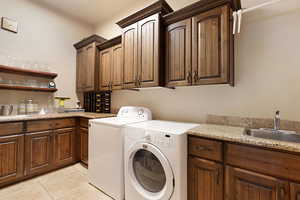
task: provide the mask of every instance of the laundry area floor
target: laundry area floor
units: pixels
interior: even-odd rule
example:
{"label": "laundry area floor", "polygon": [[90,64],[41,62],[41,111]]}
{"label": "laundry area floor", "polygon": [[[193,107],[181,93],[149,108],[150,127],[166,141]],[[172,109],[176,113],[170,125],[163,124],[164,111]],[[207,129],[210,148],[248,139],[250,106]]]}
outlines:
{"label": "laundry area floor", "polygon": [[95,188],[88,183],[87,173],[87,169],[80,164],[76,164],[44,175],[1,189],[0,190],[0,199],[11,200],[113,200],[104,194],[100,191]]}

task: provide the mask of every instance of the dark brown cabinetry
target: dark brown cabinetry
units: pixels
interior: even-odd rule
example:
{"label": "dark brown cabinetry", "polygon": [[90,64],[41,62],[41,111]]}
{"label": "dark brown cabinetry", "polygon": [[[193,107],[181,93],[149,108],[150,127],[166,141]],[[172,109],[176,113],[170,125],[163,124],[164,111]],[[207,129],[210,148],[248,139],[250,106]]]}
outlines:
{"label": "dark brown cabinetry", "polygon": [[[203,11],[196,15],[187,19],[168,25],[166,29],[166,64],[167,68],[166,79],[166,85],[171,86],[197,85],[212,84],[218,84],[233,83],[233,71],[232,54],[233,36],[231,33],[230,17],[232,12],[229,4],[228,4],[203,12]],[[169,20],[167,16],[165,20]]]}
{"label": "dark brown cabinetry", "polygon": [[227,200],[289,200],[289,196],[288,189],[289,191],[289,186],[288,182],[272,177],[259,174],[245,170],[231,167],[227,166],[226,169],[226,194]]}
{"label": "dark brown cabinetry", "polygon": [[170,87],[173,86],[186,86],[192,84],[192,74],[191,51],[191,36],[192,23],[191,25],[192,20],[190,18],[167,26],[166,31],[166,85]]}
{"label": "dark brown cabinetry", "polygon": [[162,47],[164,46],[161,39],[162,29],[161,16],[173,11],[165,1],[159,1],[124,19],[117,23],[123,29],[122,34],[123,62],[124,80],[124,88],[128,88],[151,87],[163,85],[164,76],[165,70],[162,61]]}
{"label": "dark brown cabinetry", "polygon": [[215,162],[202,159],[191,156],[189,156],[188,167],[188,200],[223,200],[223,166]]}
{"label": "dark brown cabinetry", "polygon": [[79,132],[80,134],[80,158],[83,163],[87,165],[88,165],[88,135],[89,137],[88,133],[88,129],[84,128],[80,128]]}
{"label": "dark brown cabinetry", "polygon": [[76,132],[75,128],[68,128],[66,129],[54,130],[54,161],[56,165],[64,165],[69,164],[74,162],[76,157],[75,152],[75,136]]}
{"label": "dark brown cabinetry", "polygon": [[77,50],[77,73],[76,84],[77,92],[81,92],[92,91],[97,90],[99,79],[99,71],[98,62],[99,52],[96,46],[100,43],[106,41],[105,39],[99,36],[95,35],[94,35],[90,37],[89,37],[74,45],[74,46]]}
{"label": "dark brown cabinetry", "polygon": [[25,175],[29,175],[41,172],[47,170],[48,170],[52,167],[53,161],[53,140],[52,131],[43,131],[45,132],[30,133],[26,134],[25,137],[25,166],[26,172],[25,170]]}
{"label": "dark brown cabinetry", "polygon": [[99,45],[98,44],[98,48],[102,51],[100,51],[100,62],[99,66],[100,70],[99,69],[100,84],[99,86],[100,90],[111,90],[122,89],[123,85],[123,72],[122,53],[121,36],[120,36]]}
{"label": "dark brown cabinetry", "polygon": [[0,185],[3,183],[7,182],[12,181],[23,176],[24,164],[23,166],[24,158],[24,134],[20,135],[4,136],[0,137]]}
{"label": "dark brown cabinetry", "polygon": [[290,185],[290,191],[291,189],[290,195],[290,199],[293,200],[300,200],[300,184],[292,183]]}

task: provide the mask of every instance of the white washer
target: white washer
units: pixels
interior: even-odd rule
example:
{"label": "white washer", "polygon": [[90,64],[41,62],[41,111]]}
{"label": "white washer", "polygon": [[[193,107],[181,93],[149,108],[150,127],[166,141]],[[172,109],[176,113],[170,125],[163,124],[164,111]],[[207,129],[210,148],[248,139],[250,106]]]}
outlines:
{"label": "white washer", "polygon": [[187,138],[186,131],[200,125],[198,124],[184,123],[154,120],[127,125],[124,130],[125,138],[124,142],[125,180],[125,200],[187,200]]}
{"label": "white washer", "polygon": [[90,127],[89,130],[89,148],[88,175],[90,183],[101,190],[108,195],[117,200],[124,200],[124,161],[123,142],[124,138],[122,132],[124,125],[152,119],[152,115],[149,109],[141,107],[130,107],[122,107],[118,113],[117,117],[89,120]]}

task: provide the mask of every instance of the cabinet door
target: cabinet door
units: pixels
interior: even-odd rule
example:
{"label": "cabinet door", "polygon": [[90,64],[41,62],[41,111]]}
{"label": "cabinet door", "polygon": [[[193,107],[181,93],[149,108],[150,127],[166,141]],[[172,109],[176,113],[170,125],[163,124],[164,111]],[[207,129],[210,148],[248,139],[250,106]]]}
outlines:
{"label": "cabinet door", "polygon": [[240,169],[239,168],[227,167],[226,170],[226,194],[227,200],[289,200],[289,195],[288,190],[289,186],[287,182],[279,180],[279,179]]}
{"label": "cabinet door", "polygon": [[300,184],[292,183],[290,184],[290,188],[291,194],[289,195],[291,195],[290,199],[293,200],[300,200]]}
{"label": "cabinet door", "polygon": [[88,129],[84,128],[80,128],[80,156],[82,162],[86,164],[88,164]]}
{"label": "cabinet door", "polygon": [[139,87],[145,87],[158,86],[159,82],[159,58],[160,54],[159,49],[160,42],[159,33],[160,33],[159,26],[159,14],[155,14],[138,22],[138,71],[139,81],[138,83]]}
{"label": "cabinet door", "polygon": [[197,85],[206,84],[213,84],[230,83],[230,35],[231,37],[230,28],[229,15],[230,11],[229,6],[225,5],[227,6],[220,7],[198,15],[192,18],[192,41],[193,77],[193,84]]}
{"label": "cabinet door", "polygon": [[53,161],[52,155],[53,143],[52,131],[44,131],[46,132],[30,133],[25,135],[25,163],[26,175],[29,175],[49,170],[52,167]]}
{"label": "cabinet door", "polygon": [[138,28],[137,23],[135,23],[123,29],[122,38],[123,59],[123,69],[124,75],[123,80],[124,88],[133,88],[137,87],[137,78],[138,73],[137,68],[138,63],[137,62],[137,57],[138,37]]}
{"label": "cabinet door", "polygon": [[95,90],[95,81],[97,73],[95,73],[96,65],[96,60],[95,58],[97,49],[94,42],[86,47],[86,66],[84,74],[86,75],[86,84],[85,91],[91,91]]}
{"label": "cabinet door", "polygon": [[77,70],[76,79],[77,77],[76,82],[77,92],[83,92],[85,90],[86,86],[86,74],[85,70],[86,62],[86,53],[85,48],[82,48],[77,51]]}
{"label": "cabinet door", "polygon": [[54,148],[55,164],[58,165],[64,165],[72,163],[76,160],[75,151],[75,138],[76,130],[72,128],[67,128],[69,129],[65,129],[55,130],[54,133]]}
{"label": "cabinet door", "polygon": [[188,165],[188,200],[223,200],[223,166],[215,162],[205,160],[189,156]]}
{"label": "cabinet door", "polygon": [[184,86],[192,84],[192,79],[191,56],[191,31],[192,27],[191,23],[191,19],[187,19],[170,25],[166,29],[166,85],[171,87],[172,86]]}
{"label": "cabinet door", "polygon": [[108,49],[102,50],[100,53],[100,89],[103,90],[110,90],[111,79],[112,67],[112,49],[110,48]]}
{"label": "cabinet door", "polygon": [[24,168],[23,163],[24,159],[24,135],[15,135],[11,136],[6,136],[0,137],[0,184],[9,181],[16,179],[23,176],[23,172]]}
{"label": "cabinet door", "polygon": [[112,68],[111,73],[112,89],[122,89],[123,83],[123,77],[122,60],[122,45],[117,45],[111,48],[112,55]]}

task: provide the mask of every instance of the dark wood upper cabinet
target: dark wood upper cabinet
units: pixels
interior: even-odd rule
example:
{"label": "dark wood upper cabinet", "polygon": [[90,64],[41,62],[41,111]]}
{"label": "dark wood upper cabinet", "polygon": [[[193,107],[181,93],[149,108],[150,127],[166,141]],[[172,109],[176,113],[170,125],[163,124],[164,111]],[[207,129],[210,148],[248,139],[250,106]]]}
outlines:
{"label": "dark wood upper cabinet", "polygon": [[98,64],[99,66],[99,61],[98,56],[99,58],[99,51],[96,46],[106,41],[105,39],[101,37],[96,35],[93,35],[75,44],[74,46],[77,50],[77,67],[76,78],[77,76],[76,84],[77,92],[81,92],[94,91],[98,89],[99,81],[99,69]]}
{"label": "dark wood upper cabinet", "polygon": [[24,166],[23,164],[24,160],[24,135],[22,134],[20,135],[4,136],[0,137],[0,184],[10,181],[12,181],[23,176]]}
{"label": "dark wood upper cabinet", "polygon": [[[188,165],[188,200],[223,200],[223,166],[215,162],[201,159],[195,157],[189,156]],[[241,200],[243,199],[238,199]]]}
{"label": "dark wood upper cabinet", "polygon": [[166,27],[166,66],[166,86],[172,87],[173,86],[184,86],[191,85],[192,83],[191,46],[192,45],[191,40],[191,31],[192,27],[191,22],[192,21],[190,18],[170,25]]}
{"label": "dark wood upper cabinet", "polygon": [[289,186],[288,182],[272,177],[259,174],[245,170],[231,167],[227,166],[226,169],[226,184],[225,182],[226,190],[226,199],[229,200],[289,200]]}
{"label": "dark wood upper cabinet", "polygon": [[100,76],[99,86],[100,90],[111,90],[122,89],[123,87],[123,70],[122,53],[121,36],[114,38],[105,42],[100,45],[98,45],[98,47],[100,51],[99,78]]}
{"label": "dark wood upper cabinet", "polygon": [[135,23],[125,28],[123,28],[122,37],[123,58],[123,76],[124,74],[123,80],[124,88],[131,88],[138,87],[137,83],[138,79],[138,55],[137,57],[138,49],[138,25],[139,24]]}
{"label": "dark wood upper cabinet", "polygon": [[124,88],[134,88],[145,87],[164,86],[164,78],[165,68],[162,60],[164,56],[162,56],[163,42],[164,42],[161,38],[163,31],[162,29],[161,16],[173,11],[165,1],[159,1],[151,5],[116,23],[123,29],[122,34],[123,62],[124,82]]}
{"label": "dark wood upper cabinet", "polygon": [[56,166],[64,165],[72,163],[76,160],[75,145],[76,141],[75,140],[76,130],[73,128],[68,128],[64,129],[54,130],[54,161]]}
{"label": "dark wood upper cabinet", "polygon": [[233,37],[230,31],[231,30],[230,23],[230,14],[231,14],[229,5],[226,5],[200,14],[192,18],[192,53],[193,83],[194,85],[213,84],[223,84],[231,82],[230,55],[230,37]]}
{"label": "dark wood upper cabinet", "polygon": [[52,131],[44,131],[46,132],[29,133],[25,135],[25,175],[29,175],[37,173],[48,170],[52,167],[53,161],[52,150],[53,152],[53,140]]}
{"label": "dark wood upper cabinet", "polygon": [[292,183],[290,185],[290,199],[293,200],[300,200],[300,184]]}

